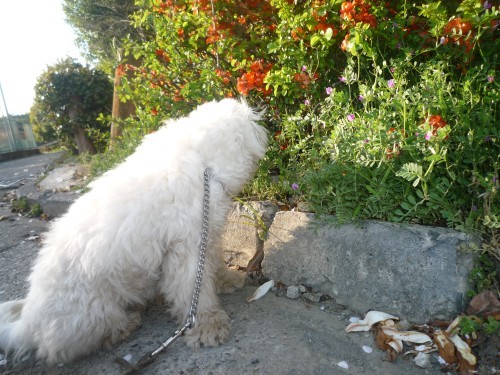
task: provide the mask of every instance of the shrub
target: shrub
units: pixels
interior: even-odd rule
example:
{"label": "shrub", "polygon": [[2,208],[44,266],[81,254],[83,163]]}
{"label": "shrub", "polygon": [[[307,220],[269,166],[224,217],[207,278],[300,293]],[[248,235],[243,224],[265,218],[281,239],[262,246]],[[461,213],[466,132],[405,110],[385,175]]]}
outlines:
{"label": "shrub", "polygon": [[493,235],[499,226],[498,175],[499,170],[497,52],[498,7],[489,1],[470,0],[411,4],[406,1],[334,1],[312,0],[301,2],[289,0],[255,1],[177,1],[141,0],[133,21],[144,30],[155,31],[153,38],[142,44],[130,43],[128,51],[143,60],[140,67],[124,66],[136,72],[135,79],[124,81],[124,97],[137,101],[139,122],[130,124],[129,130],[145,133],[158,127],[160,118],[182,116],[200,102],[225,97],[244,95],[250,103],[267,106],[266,122],[273,135],[269,151],[255,179],[245,190],[246,195],[286,201],[290,198],[306,201],[319,213],[335,213],[341,221],[371,218],[401,222],[444,225],[465,230],[486,229]]}

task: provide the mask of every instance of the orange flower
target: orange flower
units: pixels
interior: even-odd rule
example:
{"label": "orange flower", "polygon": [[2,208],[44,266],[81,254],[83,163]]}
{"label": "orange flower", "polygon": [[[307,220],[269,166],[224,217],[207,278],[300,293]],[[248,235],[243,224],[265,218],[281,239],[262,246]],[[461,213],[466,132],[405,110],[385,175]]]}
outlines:
{"label": "orange flower", "polygon": [[304,38],[305,34],[305,33],[304,29],[303,29],[299,27],[299,28],[296,29],[291,31],[291,35],[295,42],[296,41],[297,41]]}
{"label": "orange flower", "polygon": [[335,27],[334,25],[330,24],[322,23],[317,24],[314,29],[317,31],[321,31],[326,32],[328,28],[332,29],[333,34],[331,35],[335,36],[338,35],[338,31]]}
{"label": "orange flower", "polygon": [[316,73],[312,76],[304,72],[300,73],[295,73],[294,76],[294,81],[300,84],[301,88],[307,88],[311,83],[319,78],[318,74]]}
{"label": "orange flower", "polygon": [[347,33],[344,38],[342,42],[340,47],[343,51],[347,51],[349,42],[350,40],[350,35],[351,34]]}
{"label": "orange flower", "polygon": [[264,80],[266,76],[272,67],[272,64],[264,62],[265,61],[259,59],[252,62],[250,67],[250,71],[245,73],[239,78],[237,80],[237,89],[242,95],[247,95],[249,91],[255,89],[265,95],[269,95],[271,92],[271,90],[265,88]]}
{"label": "orange flower", "polygon": [[443,28],[443,32],[447,38],[443,37],[443,44],[447,44],[450,39],[458,46],[464,46],[467,52],[471,51],[475,45],[473,38],[474,34],[475,34],[470,21],[460,18],[456,18],[449,21],[447,25]]}
{"label": "orange flower", "polygon": [[116,69],[116,75],[119,77],[121,77],[125,75],[125,68],[123,64],[120,64]]}
{"label": "orange flower", "polygon": [[439,115],[432,115],[427,118],[427,123],[429,123],[432,127],[432,134],[435,135],[437,134],[437,130],[446,126],[447,124],[445,120]]}
{"label": "orange flower", "polygon": [[275,140],[277,140],[280,145],[279,146],[281,150],[284,150],[288,148],[288,144],[287,140],[282,137],[281,134],[282,134],[281,131],[276,131],[274,135]]}
{"label": "orange flower", "polygon": [[461,33],[464,36],[468,34],[472,29],[472,25],[470,21],[465,20],[461,18],[457,18],[450,20],[443,30],[445,34],[450,34],[455,30],[456,35]]}
{"label": "orange flower", "polygon": [[391,159],[396,156],[399,156],[401,152],[399,143],[394,143],[393,147],[391,147],[387,148],[386,153],[386,157],[387,159]]}
{"label": "orange flower", "polygon": [[221,77],[224,84],[228,84],[230,82],[231,74],[230,72],[222,70],[222,69],[217,68],[215,71],[218,76]]}
{"label": "orange flower", "polygon": [[370,4],[364,2],[364,0],[355,0],[351,1],[346,1],[341,4],[340,14],[341,18],[351,24],[363,23],[368,24],[373,28],[376,27],[377,23],[375,16],[369,12],[370,8],[371,8]]}

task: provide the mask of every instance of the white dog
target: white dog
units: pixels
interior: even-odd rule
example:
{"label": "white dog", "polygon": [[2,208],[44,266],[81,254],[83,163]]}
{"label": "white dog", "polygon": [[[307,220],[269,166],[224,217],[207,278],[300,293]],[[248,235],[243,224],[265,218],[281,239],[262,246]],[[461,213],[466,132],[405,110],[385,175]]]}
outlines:
{"label": "white dog", "polygon": [[186,117],[168,123],[157,132],[146,136],[144,141],[126,161],[91,184],[91,190],[76,201],[65,215],[55,221],[46,235],[29,279],[30,287],[26,299],[0,304],[0,348],[17,356],[32,350],[50,363],[67,362],[124,339],[140,323],[139,307],[160,293],[169,305],[171,313],[181,322],[185,321],[191,302],[201,240],[205,168],[211,168],[209,212],[209,238],[195,326],[187,332],[186,340],[190,346],[215,345],[228,339],[230,324],[228,315],[220,308],[216,292],[229,292],[243,285],[244,279],[242,275],[225,267],[218,243],[231,202],[230,196],[238,193],[252,177],[259,160],[264,156],[267,144],[267,131],[255,122],[261,117],[243,102],[227,99],[202,105]]}

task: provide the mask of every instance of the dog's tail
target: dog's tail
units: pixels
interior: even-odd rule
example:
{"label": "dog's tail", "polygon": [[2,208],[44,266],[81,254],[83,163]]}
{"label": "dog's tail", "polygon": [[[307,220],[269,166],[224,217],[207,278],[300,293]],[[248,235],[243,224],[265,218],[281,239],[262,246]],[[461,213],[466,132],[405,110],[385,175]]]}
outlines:
{"label": "dog's tail", "polygon": [[21,316],[22,310],[26,300],[18,300],[14,301],[10,301],[0,304],[0,347],[5,353],[13,351],[17,357],[32,349],[33,341],[22,323]]}

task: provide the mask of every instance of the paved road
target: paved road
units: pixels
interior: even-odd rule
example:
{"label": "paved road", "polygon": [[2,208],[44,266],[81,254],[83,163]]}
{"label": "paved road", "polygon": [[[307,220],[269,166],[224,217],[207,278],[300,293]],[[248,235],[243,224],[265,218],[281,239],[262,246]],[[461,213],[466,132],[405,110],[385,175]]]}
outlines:
{"label": "paved road", "polygon": [[24,158],[0,162],[0,191],[15,189],[29,181],[37,178],[53,163],[62,158],[64,154],[61,152],[56,152],[58,153],[41,154]]}

